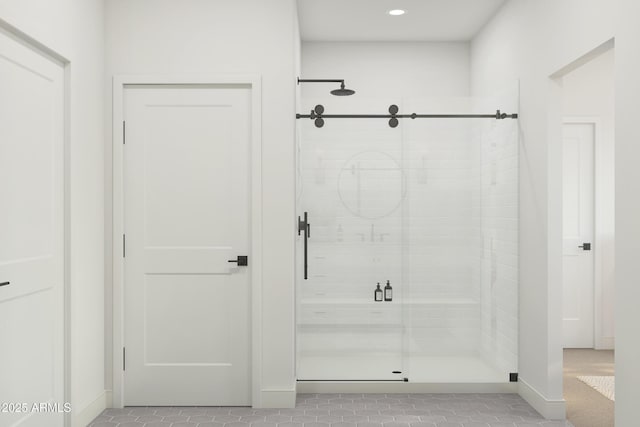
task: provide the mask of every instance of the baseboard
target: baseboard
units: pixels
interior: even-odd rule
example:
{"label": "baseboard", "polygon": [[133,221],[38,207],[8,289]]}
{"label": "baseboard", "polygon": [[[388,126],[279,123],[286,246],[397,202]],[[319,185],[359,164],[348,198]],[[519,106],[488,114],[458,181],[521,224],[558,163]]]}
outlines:
{"label": "baseboard", "polygon": [[566,419],[566,405],[564,399],[558,400],[548,400],[534,388],[524,380],[519,379],[518,384],[518,394],[544,417],[547,419],[556,420],[562,420]]}
{"label": "baseboard", "polygon": [[615,337],[601,337],[599,341],[598,345],[595,350],[614,350],[615,348]]}
{"label": "baseboard", "polygon": [[339,382],[317,381],[299,381],[297,385],[298,393],[518,393],[518,388],[516,383],[422,383],[400,382]]}
{"label": "baseboard", "polygon": [[111,406],[112,395],[111,391],[105,390],[95,399],[84,407],[78,410],[74,410],[74,414],[72,418],[72,427],[85,427],[106,409]]}
{"label": "baseboard", "polygon": [[294,408],[296,401],[296,389],[290,389],[288,390],[262,390],[261,393],[260,403],[259,408]]}

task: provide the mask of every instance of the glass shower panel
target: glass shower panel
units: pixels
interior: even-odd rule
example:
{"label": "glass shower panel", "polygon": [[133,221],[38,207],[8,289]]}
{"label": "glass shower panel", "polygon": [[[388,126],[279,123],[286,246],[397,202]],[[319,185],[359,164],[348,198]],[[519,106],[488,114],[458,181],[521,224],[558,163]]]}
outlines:
{"label": "glass shower panel", "polygon": [[[496,383],[509,381],[509,374],[517,372],[517,325],[518,159],[517,119],[445,119],[406,120],[402,123],[404,134],[403,164],[407,179],[407,195],[403,203],[403,265],[405,276],[405,369],[410,373],[410,382],[431,382]],[[489,114],[499,108],[508,113],[517,112],[517,91],[510,91],[504,95],[488,99],[405,99],[406,111],[436,114]]]}
{"label": "glass shower panel", "polygon": [[[298,209],[301,216],[307,211],[311,235],[308,241],[308,279],[303,278],[303,236],[298,237],[297,302],[297,379],[302,380],[369,380],[402,381],[405,376],[403,364],[403,344],[402,229],[402,206],[406,193],[406,180],[402,166],[402,133],[389,127],[385,119],[327,119],[323,128],[317,128],[311,119],[299,119],[297,123],[298,139]],[[310,111],[317,104],[323,104],[326,114],[357,114],[368,111],[385,111],[392,102],[352,97],[344,98],[302,100],[302,112]],[[379,282],[383,293],[388,279],[393,290],[392,301],[374,301],[374,292]]]}
{"label": "glass shower panel", "polygon": [[[480,167],[477,211],[479,215],[480,251],[480,273],[479,277],[481,305],[481,340],[480,357],[504,375],[518,372],[518,318],[519,232],[519,128],[517,120],[503,120],[475,124],[474,134],[479,143],[480,153]],[[500,105],[513,111],[517,111],[519,103],[519,93],[517,81],[510,88],[508,84],[504,91],[490,98],[476,100],[477,107],[487,109],[491,105]]]}

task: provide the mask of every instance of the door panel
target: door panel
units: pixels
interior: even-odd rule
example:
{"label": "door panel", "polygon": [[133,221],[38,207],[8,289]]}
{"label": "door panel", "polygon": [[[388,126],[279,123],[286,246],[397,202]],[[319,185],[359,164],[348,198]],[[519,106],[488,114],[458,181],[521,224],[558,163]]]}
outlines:
{"label": "door panel", "polygon": [[62,426],[63,414],[53,412],[45,413],[31,412],[31,405],[49,402],[62,406],[64,402],[64,295],[63,239],[64,179],[64,72],[62,66],[52,61],[0,31],[0,202],[0,283],[10,282],[0,288],[0,340],[2,347],[0,354],[0,402],[26,403],[29,407],[28,413],[0,413],[0,426],[26,427],[31,426]]}
{"label": "door panel", "polygon": [[[298,215],[304,217],[306,211],[310,227],[307,244],[307,279],[299,276],[297,282],[297,379],[303,381],[401,381],[408,376],[402,357],[405,334],[402,274],[402,208],[406,178],[402,166],[402,133],[388,126],[386,121],[374,119],[336,120],[319,130],[311,120],[298,120],[299,208]],[[374,301],[378,281],[383,289],[389,279],[394,292],[392,301]],[[354,99],[350,107],[354,113],[373,109],[371,99],[361,100]],[[333,104],[332,100],[320,100],[313,98],[302,102],[313,108],[319,101],[331,112],[345,107]],[[300,267],[303,272],[304,254],[299,252]],[[300,249],[304,246],[304,232],[298,239]],[[387,109],[390,103],[381,99],[380,107]]]}
{"label": "door panel", "polygon": [[124,148],[126,257],[125,262],[125,344],[126,350],[125,405],[250,405],[250,267],[239,267],[227,261],[249,253],[250,173],[250,89],[246,87],[200,86],[128,87],[125,91],[126,143]]}
{"label": "door panel", "polygon": [[564,346],[568,348],[594,348],[594,261],[593,250],[585,250],[579,246],[585,243],[593,243],[594,227],[594,129],[593,124],[568,124],[564,125],[563,154],[563,294]]}

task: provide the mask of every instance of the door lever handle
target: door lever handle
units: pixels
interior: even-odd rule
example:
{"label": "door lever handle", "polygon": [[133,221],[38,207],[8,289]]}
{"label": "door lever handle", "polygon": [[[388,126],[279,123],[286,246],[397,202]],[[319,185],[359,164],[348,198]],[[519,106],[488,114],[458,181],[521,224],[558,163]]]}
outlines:
{"label": "door lever handle", "polygon": [[237,259],[233,260],[228,260],[229,263],[237,263],[238,266],[248,266],[248,256],[237,256]]}
{"label": "door lever handle", "polygon": [[11,283],[8,281],[6,282],[4,282],[0,283],[0,287],[9,285]]}
{"label": "door lever handle", "polygon": [[583,245],[577,246],[580,248],[586,251],[587,251],[591,250],[591,243],[583,243]]}

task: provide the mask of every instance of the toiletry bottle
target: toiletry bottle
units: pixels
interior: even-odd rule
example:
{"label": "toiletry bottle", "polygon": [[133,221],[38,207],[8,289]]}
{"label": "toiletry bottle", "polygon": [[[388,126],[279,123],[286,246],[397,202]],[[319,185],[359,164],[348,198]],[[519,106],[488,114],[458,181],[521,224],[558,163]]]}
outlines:
{"label": "toiletry bottle", "polygon": [[392,293],[393,291],[389,281],[388,279],[385,287],[384,290],[384,300],[387,301],[392,301],[392,297],[393,297]]}
{"label": "toiletry bottle", "polygon": [[383,292],[381,288],[380,287],[380,282],[379,284],[378,282],[377,287],[374,292],[374,301],[379,302],[383,301]]}

